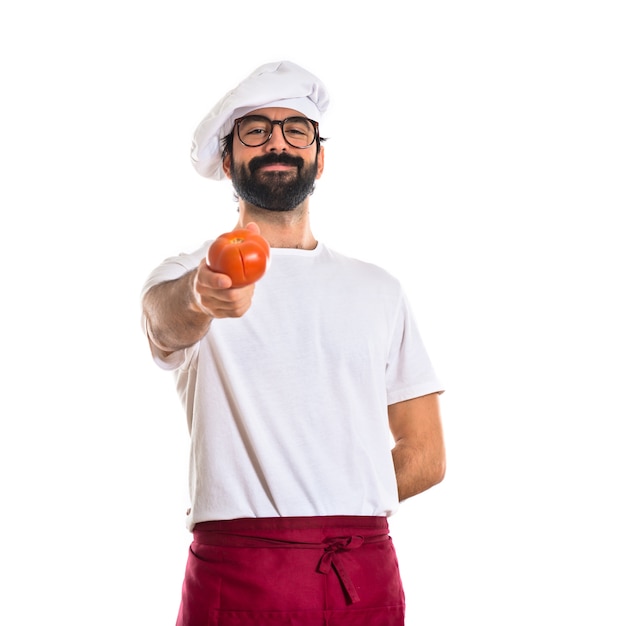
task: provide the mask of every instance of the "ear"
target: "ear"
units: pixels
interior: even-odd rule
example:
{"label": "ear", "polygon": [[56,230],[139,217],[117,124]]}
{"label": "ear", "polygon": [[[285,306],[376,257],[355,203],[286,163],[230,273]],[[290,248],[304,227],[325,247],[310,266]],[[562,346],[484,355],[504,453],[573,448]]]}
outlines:
{"label": "ear", "polygon": [[224,172],[227,177],[227,178],[231,179],[232,158],[230,154],[226,154],[228,155],[225,155],[222,161],[222,167]]}
{"label": "ear", "polygon": [[320,146],[320,147],[317,158],[317,172],[316,179],[320,178],[324,169],[324,146]]}

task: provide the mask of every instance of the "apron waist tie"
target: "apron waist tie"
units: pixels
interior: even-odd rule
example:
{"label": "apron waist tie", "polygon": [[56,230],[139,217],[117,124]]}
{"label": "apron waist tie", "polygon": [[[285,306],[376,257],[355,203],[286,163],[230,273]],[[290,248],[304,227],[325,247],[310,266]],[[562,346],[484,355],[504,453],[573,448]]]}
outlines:
{"label": "apron waist tie", "polygon": [[242,547],[247,547],[313,549],[324,550],[318,563],[316,572],[326,575],[333,569],[352,604],[359,602],[360,598],[356,588],[349,575],[340,556],[343,553],[358,549],[366,544],[388,540],[390,536],[386,533],[367,536],[356,535],[341,537],[330,537],[319,543],[313,543],[272,539],[221,532],[214,532],[208,533],[195,531],[194,536],[201,544]]}

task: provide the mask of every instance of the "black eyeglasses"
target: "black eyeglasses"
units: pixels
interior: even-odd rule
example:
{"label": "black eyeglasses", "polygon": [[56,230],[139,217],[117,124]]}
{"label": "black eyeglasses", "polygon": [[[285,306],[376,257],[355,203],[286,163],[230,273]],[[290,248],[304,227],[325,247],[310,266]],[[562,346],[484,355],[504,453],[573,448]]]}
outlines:
{"label": "black eyeglasses", "polygon": [[280,126],[284,139],[290,146],[302,149],[311,146],[318,138],[318,123],[305,117],[296,116],[286,118],[282,120],[272,120],[262,115],[250,115],[235,120],[234,125],[237,130],[237,135],[241,143],[248,147],[258,147],[268,142],[272,136],[274,125]]}

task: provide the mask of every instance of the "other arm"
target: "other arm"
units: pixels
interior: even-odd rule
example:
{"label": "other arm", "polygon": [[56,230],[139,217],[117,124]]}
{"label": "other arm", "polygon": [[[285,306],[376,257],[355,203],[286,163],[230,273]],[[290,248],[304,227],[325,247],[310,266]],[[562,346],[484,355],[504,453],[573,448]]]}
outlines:
{"label": "other arm", "polygon": [[445,448],[439,408],[438,393],[431,394],[390,405],[388,410],[390,429],[395,442],[392,453],[398,487],[399,500],[404,500],[426,490],[442,481],[445,475]]}

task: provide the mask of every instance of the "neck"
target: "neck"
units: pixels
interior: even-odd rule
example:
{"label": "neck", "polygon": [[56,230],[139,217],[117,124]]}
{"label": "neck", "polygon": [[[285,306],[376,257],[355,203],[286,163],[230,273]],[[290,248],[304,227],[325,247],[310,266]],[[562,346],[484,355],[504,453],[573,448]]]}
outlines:
{"label": "neck", "polygon": [[312,233],[310,226],[308,201],[289,211],[272,211],[252,206],[240,201],[239,212],[238,228],[244,227],[248,222],[255,222],[261,230],[261,235],[267,239],[271,247],[278,248],[295,248],[312,250],[316,247],[317,242]]}

